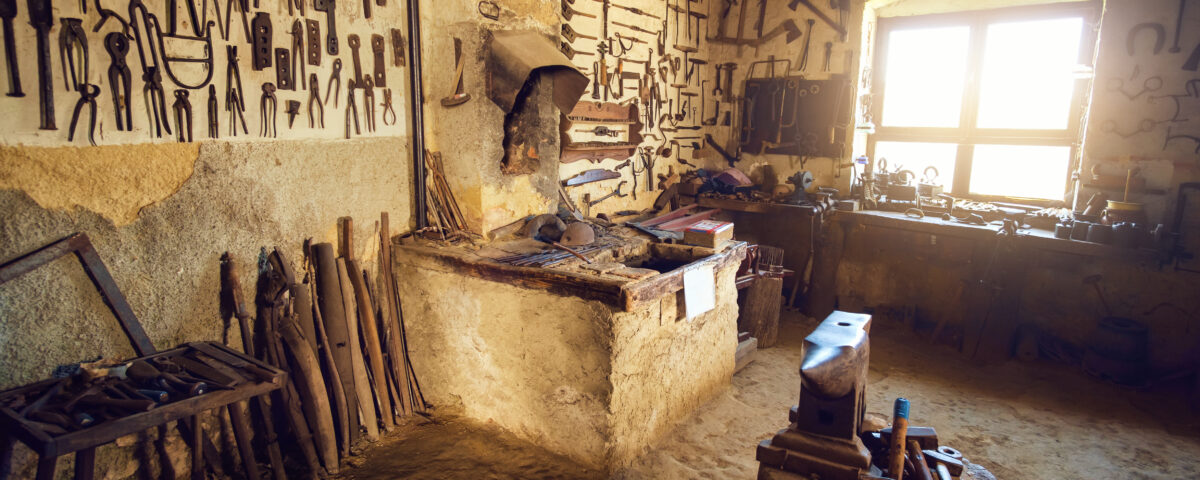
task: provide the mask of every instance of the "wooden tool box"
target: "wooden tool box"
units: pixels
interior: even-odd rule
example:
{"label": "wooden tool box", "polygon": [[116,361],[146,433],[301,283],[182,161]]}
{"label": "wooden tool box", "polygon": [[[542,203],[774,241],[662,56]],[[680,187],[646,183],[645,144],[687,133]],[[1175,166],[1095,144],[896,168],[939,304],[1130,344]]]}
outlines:
{"label": "wooden tool box", "polygon": [[[93,479],[95,448],[113,441],[120,437],[178,420],[192,448],[192,471],[203,475],[202,452],[204,440],[198,415],[202,412],[231,405],[281,388],[286,380],[286,372],[214,342],[191,343],[165,352],[156,351],[86,235],[78,233],[0,266],[0,284],[71,253],[77,256],[84,269],[121,325],[139,357],[127,363],[142,361],[163,368],[174,365],[182,376],[201,380],[209,389],[205,393],[189,394],[175,390],[165,401],[155,402],[152,397],[136,398],[138,388],[144,387],[127,378],[107,377],[99,380],[120,398],[148,404],[141,412],[107,407],[70,408],[65,412],[76,424],[65,427],[32,420],[28,415],[44,406],[87,392],[89,387],[69,378],[51,379],[0,392],[0,477],[6,477],[15,437],[40,456],[37,479],[52,479],[58,456],[76,453],[75,478]],[[79,413],[87,413],[91,423],[77,422]]]}

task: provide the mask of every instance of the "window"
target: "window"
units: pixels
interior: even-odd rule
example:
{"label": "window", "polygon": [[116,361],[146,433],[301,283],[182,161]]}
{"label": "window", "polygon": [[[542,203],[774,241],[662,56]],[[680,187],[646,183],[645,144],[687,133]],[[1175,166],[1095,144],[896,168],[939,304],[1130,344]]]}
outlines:
{"label": "window", "polygon": [[934,15],[880,19],[874,85],[873,109],[878,125],[868,142],[868,154],[877,159],[886,158],[889,171],[900,167],[914,172],[918,179],[933,176],[929,166],[936,168],[937,182],[956,195],[984,199],[1007,199],[1064,200],[1078,148],[1079,128],[1088,79],[1077,74],[1080,65],[1090,65],[1095,41],[1092,2]]}

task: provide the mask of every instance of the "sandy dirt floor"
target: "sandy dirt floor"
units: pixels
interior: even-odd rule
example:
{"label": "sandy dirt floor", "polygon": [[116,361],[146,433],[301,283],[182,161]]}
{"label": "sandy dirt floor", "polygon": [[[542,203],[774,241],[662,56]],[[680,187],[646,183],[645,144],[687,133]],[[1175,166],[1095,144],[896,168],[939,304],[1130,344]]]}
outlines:
{"label": "sandy dirt floor", "polygon": [[[1182,386],[1166,386],[1147,392],[1128,390],[1092,380],[1066,367],[1014,362],[992,366],[975,366],[950,349],[934,348],[906,331],[891,329],[877,319],[873,330],[867,411],[886,415],[895,397],[904,396],[912,401],[911,424],[936,427],[942,444],[960,449],[968,460],[983,466],[1000,479],[1200,479],[1200,418],[1186,408]],[[801,339],[817,324],[799,315],[785,312],[779,346],[757,352],[757,359],[734,377],[731,388],[713,400],[628,467],[610,476],[621,479],[751,479],[756,472],[755,445],[786,426],[788,409],[796,402]],[[363,452],[342,475],[348,479],[411,478],[468,479],[549,478],[604,478],[600,472],[590,471],[493,427],[461,419],[444,419],[436,424],[416,421]]]}

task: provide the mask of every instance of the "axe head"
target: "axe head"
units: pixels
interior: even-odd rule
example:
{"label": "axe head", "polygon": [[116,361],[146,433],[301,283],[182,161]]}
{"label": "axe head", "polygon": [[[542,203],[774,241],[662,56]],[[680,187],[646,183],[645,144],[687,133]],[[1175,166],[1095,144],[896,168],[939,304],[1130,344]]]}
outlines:
{"label": "axe head", "polygon": [[790,43],[796,40],[801,37],[802,33],[801,31],[792,19],[788,19],[783,25],[787,33],[786,38],[786,42]]}

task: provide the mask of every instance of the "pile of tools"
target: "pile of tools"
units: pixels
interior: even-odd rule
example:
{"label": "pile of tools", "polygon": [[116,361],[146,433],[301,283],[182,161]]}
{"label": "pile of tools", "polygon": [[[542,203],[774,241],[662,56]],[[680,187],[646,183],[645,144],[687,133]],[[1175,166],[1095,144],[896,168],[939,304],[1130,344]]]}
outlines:
{"label": "pile of tools", "polygon": [[454,241],[460,239],[471,239],[472,232],[468,226],[445,176],[441,153],[425,151],[425,165],[433,188],[426,188],[428,198],[426,215],[431,226],[425,230],[436,230],[436,234],[444,241]]}
{"label": "pile of tools", "polygon": [[798,404],[789,411],[790,426],[759,444],[756,457],[760,461],[759,479],[805,479],[817,477],[830,480],[889,479],[950,480],[961,475],[964,469],[963,457],[957,450],[939,444],[934,428],[908,426],[909,402],[902,398],[896,401],[891,427],[868,431],[863,427],[866,408],[866,381],[869,359],[869,333],[872,316],[834,311],[805,339],[800,367],[801,391]]}
{"label": "pile of tools", "polygon": [[[325,34],[323,40],[319,20],[305,18],[305,0],[287,0],[291,40],[279,49],[273,39],[272,16],[266,11],[252,12],[250,0],[227,0],[223,13],[219,1],[176,0],[148,5],[142,0],[128,0],[125,14],[103,7],[99,0],[78,2],[78,16],[55,18],[55,12],[65,14],[68,8],[45,0],[27,1],[30,26],[36,31],[38,95],[40,106],[40,130],[57,130],[50,32],[59,22],[58,43],[65,89],[78,94],[68,131],[68,141],[73,141],[85,106],[90,116],[86,128],[89,142],[95,146],[99,112],[97,100],[105,93],[94,79],[90,79],[89,35],[99,35],[110,60],[106,75],[117,131],[133,131],[135,124],[133,111],[145,111],[148,131],[152,137],[174,136],[180,142],[193,142],[193,93],[205,92],[209,138],[220,137],[220,105],[228,115],[228,135],[248,134],[245,116],[247,93],[243,86],[231,21],[240,16],[245,47],[250,49],[253,71],[275,68],[273,80],[261,84],[259,134],[265,137],[277,137],[276,117],[280,101],[276,94],[308,90],[309,128],[324,128],[324,110],[332,96],[335,109],[342,83],[335,13],[338,5],[332,0],[312,0],[313,11],[325,13]],[[382,89],[381,117],[387,126],[397,123],[385,74],[388,66],[403,67],[407,45],[402,30],[391,28],[387,37],[381,34],[369,35],[373,70],[364,72],[360,61],[358,35],[347,35],[355,75],[347,81],[346,135],[361,133],[359,116],[365,116],[366,131],[376,131],[376,89]],[[13,21],[19,10],[16,0],[0,0],[0,17],[3,21],[10,97],[23,97]],[[221,102],[213,80],[218,64],[214,42],[226,41],[225,94]],[[132,45],[137,54],[144,108],[134,107],[134,77],[127,59]],[[321,98],[315,70],[322,66],[322,50],[334,59],[325,97]],[[290,129],[302,105],[298,99],[283,100]],[[175,88],[170,106],[164,76]],[[355,90],[362,90],[363,113],[359,113]],[[364,17],[371,17],[371,0],[365,0]],[[391,52],[387,53],[386,40],[391,37]],[[184,6],[188,17],[178,18]]]}
{"label": "pile of tools", "polygon": [[[271,405],[258,404],[260,422],[265,426],[270,447],[266,453],[277,475],[283,467],[271,427],[272,418],[283,418],[309,472],[337,474],[341,460],[350,455],[351,447],[363,439],[374,440],[394,427],[401,418],[426,412],[429,407],[423,397],[409,358],[401,308],[391,267],[391,242],[386,212],[380,220],[379,285],[355,258],[351,218],[343,218],[337,250],[329,243],[305,244],[305,258],[300,276],[279,249],[262,255],[256,301],[258,322],[252,322],[242,303],[234,259],[227,254],[222,259],[223,288],[233,316],[238,320],[246,352],[291,373],[284,387],[273,393]],[[255,459],[254,450],[242,453]]]}

